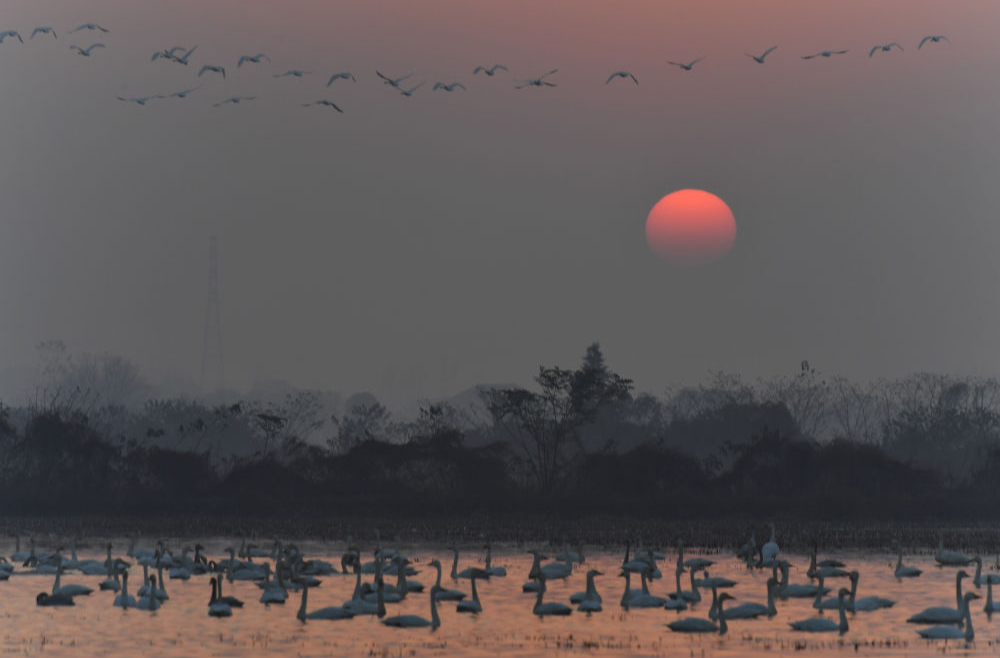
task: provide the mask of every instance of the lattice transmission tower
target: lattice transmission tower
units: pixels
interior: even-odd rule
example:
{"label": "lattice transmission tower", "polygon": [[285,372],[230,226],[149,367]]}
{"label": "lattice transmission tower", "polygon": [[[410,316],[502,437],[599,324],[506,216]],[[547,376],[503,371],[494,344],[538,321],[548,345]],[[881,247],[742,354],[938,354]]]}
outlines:
{"label": "lattice transmission tower", "polygon": [[220,390],[224,385],[223,349],[218,286],[218,242],[216,236],[211,236],[209,246],[209,280],[208,299],[203,347],[201,374],[201,387],[204,392],[212,392]]}

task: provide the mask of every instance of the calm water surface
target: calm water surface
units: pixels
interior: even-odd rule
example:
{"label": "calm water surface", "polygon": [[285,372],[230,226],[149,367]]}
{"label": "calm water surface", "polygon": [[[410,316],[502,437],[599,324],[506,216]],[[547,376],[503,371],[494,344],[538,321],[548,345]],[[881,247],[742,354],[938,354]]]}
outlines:
{"label": "calm water surface", "polygon": [[[984,599],[972,601],[976,642],[930,642],[917,637],[917,626],[905,623],[906,617],[931,605],[955,606],[954,568],[937,568],[928,556],[907,558],[905,563],[925,569],[920,578],[895,580],[888,555],[867,556],[849,551],[820,557],[837,557],[861,573],[858,596],[879,595],[898,601],[893,608],[849,615],[850,630],[846,635],[794,633],[787,623],[816,615],[810,599],[778,600],[778,615],[771,619],[730,621],[727,636],[676,634],[665,627],[665,623],[688,616],[707,616],[711,598],[680,613],[659,609],[624,610],[619,604],[625,580],[616,576],[623,554],[588,554],[585,566],[605,572],[596,582],[604,601],[604,612],[540,619],[531,613],[536,595],[521,592],[532,558],[519,550],[494,550],[494,564],[507,566],[509,576],[477,584],[484,611],[479,616],[455,612],[455,602],[439,603],[442,626],[437,630],[387,628],[370,615],[343,621],[297,621],[300,594],[290,593],[287,604],[266,606],[258,602],[261,591],[254,583],[234,582],[225,591],[247,602],[229,618],[217,619],[206,615],[210,589],[207,576],[195,576],[190,581],[166,580],[169,599],[157,613],[113,608],[113,594],[96,590],[103,578],[64,573],[63,584],[80,583],[97,591],[68,608],[36,607],[36,593],[51,590],[53,576],[25,573],[0,583],[0,634],[4,656],[144,655],[153,656],[493,656],[502,651],[507,658],[547,655],[642,656],[746,656],[800,653],[816,656],[937,656],[943,653],[973,656],[996,656],[1000,651],[1000,614],[991,620],[982,612],[987,588],[979,590]],[[710,556],[718,561],[709,573],[738,580],[733,604],[749,601],[766,602],[765,573],[749,573],[736,559],[725,556]],[[426,563],[435,556],[444,564],[443,586],[469,591],[468,581],[453,582],[449,578],[451,551],[412,547],[407,552],[419,572],[415,579],[431,587],[435,571]],[[336,575],[324,578],[321,587],[310,591],[309,609],[341,604],[351,597],[356,577]],[[567,601],[570,594],[585,589],[584,568],[567,580],[550,582],[545,601]],[[402,604],[388,606],[388,615],[414,613],[430,618],[428,593],[410,595]],[[339,566],[341,546],[299,543],[309,558],[324,558]],[[793,564],[791,583],[806,582],[807,556],[785,555]],[[652,583],[651,593],[663,595],[674,589],[673,576]],[[483,564],[481,550],[462,554],[460,568]],[[208,556],[223,556],[224,541],[206,542]],[[142,570],[133,568],[129,591],[134,594]],[[675,554],[659,565],[664,573],[672,573]],[[101,552],[82,551],[79,559],[105,557]],[[849,586],[847,579],[831,579],[826,586]],[[698,555],[697,549],[687,549],[685,558]],[[836,620],[836,611],[825,614]]]}

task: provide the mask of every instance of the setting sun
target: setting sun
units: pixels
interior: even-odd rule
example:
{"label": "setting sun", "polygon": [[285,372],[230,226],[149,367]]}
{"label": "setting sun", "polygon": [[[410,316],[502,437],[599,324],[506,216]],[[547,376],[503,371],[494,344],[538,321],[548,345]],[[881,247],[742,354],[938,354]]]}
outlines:
{"label": "setting sun", "polygon": [[653,252],[659,257],[671,262],[683,265],[693,265],[717,261],[726,255],[734,244],[736,233],[736,226],[733,213],[726,203],[716,195],[701,190],[683,189],[667,195],[654,205],[647,218],[646,225],[646,239]]}

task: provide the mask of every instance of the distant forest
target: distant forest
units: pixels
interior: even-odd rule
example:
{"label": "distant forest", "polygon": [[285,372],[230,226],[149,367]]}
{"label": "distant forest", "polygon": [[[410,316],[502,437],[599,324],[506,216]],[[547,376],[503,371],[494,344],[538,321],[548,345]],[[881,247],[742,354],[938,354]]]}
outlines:
{"label": "distant forest", "polygon": [[113,356],[74,358],[61,343],[43,343],[39,349],[42,386],[31,404],[0,404],[0,515],[142,514],[383,516],[548,513],[571,517],[605,514],[674,519],[777,516],[813,519],[996,519],[1000,512],[1000,381],[926,374],[864,384],[820,374],[805,361],[793,375],[752,382],[721,372],[705,384],[668,390],[663,397],[636,393],[631,381],[608,367],[598,343],[590,344],[576,368],[540,366],[531,387],[480,387],[471,400],[425,404],[413,420],[397,420],[372,396],[355,396],[333,414],[317,392],[295,391],[276,402],[245,400],[212,405],[192,398],[142,399],[143,379],[129,361]]}

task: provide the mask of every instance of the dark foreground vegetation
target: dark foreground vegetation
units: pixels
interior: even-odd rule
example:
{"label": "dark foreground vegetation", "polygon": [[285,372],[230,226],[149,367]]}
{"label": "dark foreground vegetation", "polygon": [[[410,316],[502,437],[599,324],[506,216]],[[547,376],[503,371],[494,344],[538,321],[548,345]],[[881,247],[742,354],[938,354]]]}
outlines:
{"label": "dark foreground vegetation", "polygon": [[924,521],[979,522],[1000,519],[1000,387],[993,380],[973,381],[927,375],[865,388],[821,377],[804,362],[798,374],[751,387],[737,378],[718,375],[710,385],[671,391],[666,400],[634,394],[631,381],[609,370],[596,343],[576,369],[541,367],[533,389],[492,388],[479,391],[480,418],[446,404],[427,404],[413,422],[397,423],[376,400],[357,402],[327,421],[317,399],[302,391],[278,403],[237,402],[212,406],[186,399],[150,401],[132,409],[103,400],[100,405],[79,386],[46,395],[44,403],[21,407],[0,406],[0,516],[169,517],[213,520],[244,519],[337,519],[350,527],[353,519],[437,519],[435,527],[451,527],[444,519],[462,518],[467,531],[485,518],[497,523],[573,524],[587,528],[587,519],[604,519],[602,527],[616,527],[626,519],[685,527],[721,520],[799,519],[813,522]]}

